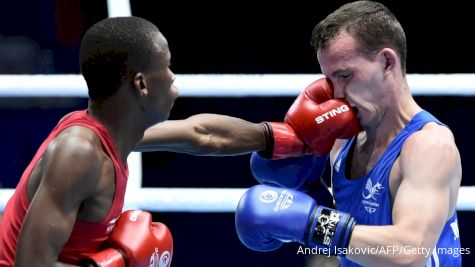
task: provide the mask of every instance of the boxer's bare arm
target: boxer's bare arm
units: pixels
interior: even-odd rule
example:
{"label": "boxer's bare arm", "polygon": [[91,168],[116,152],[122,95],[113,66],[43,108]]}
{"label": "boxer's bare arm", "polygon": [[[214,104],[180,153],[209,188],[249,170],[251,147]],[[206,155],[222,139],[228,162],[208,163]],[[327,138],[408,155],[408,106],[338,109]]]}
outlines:
{"label": "boxer's bare arm", "polygon": [[56,262],[59,254],[70,235],[77,217],[79,205],[92,194],[100,177],[100,168],[101,164],[98,155],[97,147],[80,137],[73,137],[63,138],[59,137],[50,144],[37,168],[41,176],[41,180],[32,199],[21,230],[16,252],[15,267],[30,266],[71,266]]}
{"label": "boxer's bare arm", "polygon": [[452,215],[455,210],[458,189],[460,185],[461,171],[460,156],[451,133],[446,127],[426,125],[424,129],[414,134],[407,140],[402,149],[399,161],[402,180],[394,198],[393,211],[393,225],[383,226],[373,226],[355,225],[350,242],[350,248],[391,248],[395,250],[388,253],[349,254],[345,257],[366,266],[390,266],[394,265],[415,266],[423,266],[430,254],[427,250],[434,248],[445,223]]}
{"label": "boxer's bare arm", "polygon": [[199,155],[235,155],[244,154],[265,149],[266,144],[264,132],[262,126],[257,123],[253,123],[237,118],[225,115],[211,114],[199,114],[190,117],[184,120],[170,120],[155,125],[146,130],[143,139],[134,150],[137,151],[169,151]]}
{"label": "boxer's bare arm", "polygon": [[335,256],[330,256],[322,254],[316,254],[315,255],[311,255],[308,259],[305,266],[308,267],[338,267],[340,264],[339,259]]}

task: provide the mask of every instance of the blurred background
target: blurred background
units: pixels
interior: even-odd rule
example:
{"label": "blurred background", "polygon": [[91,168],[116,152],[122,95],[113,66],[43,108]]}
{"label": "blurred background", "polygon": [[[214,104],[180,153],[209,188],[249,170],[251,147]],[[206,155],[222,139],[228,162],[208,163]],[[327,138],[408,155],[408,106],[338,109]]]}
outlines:
{"label": "blurred background", "polygon": [[[307,74],[320,73],[317,59],[309,42],[312,29],[319,21],[346,1],[287,1],[263,3],[236,1],[225,1],[212,3],[183,1],[164,2],[131,0],[132,15],[143,17],[155,23],[168,40],[172,56],[172,70],[177,74]],[[79,74],[78,54],[81,37],[91,24],[107,17],[107,4],[105,0],[86,1],[74,0],[19,0],[2,2],[0,9],[0,74]],[[469,36],[474,25],[472,11],[467,5],[454,1],[439,3],[428,1],[415,7],[406,1],[381,1],[395,13],[405,30],[408,41],[407,72],[428,74],[449,73],[475,73],[474,42]],[[234,213],[166,213],[154,213],[154,219],[165,222],[171,228],[175,241],[174,266],[305,266],[306,257],[296,254],[298,246],[291,243],[272,253],[259,253],[248,250],[239,241],[234,231]],[[86,98],[10,98],[0,97],[0,120],[4,126],[0,132],[2,172],[0,176],[0,187],[14,188],[26,166],[40,144],[60,118],[67,112],[88,107]],[[143,153],[143,187],[224,187],[239,188],[250,187],[256,183],[249,170],[249,155],[233,157],[198,157],[166,152]],[[169,119],[183,119],[194,114],[208,112],[236,116],[253,122],[282,120],[294,97],[179,97],[176,102]],[[462,158],[463,172],[462,186],[474,185],[475,170],[470,168],[475,159],[471,151],[475,146],[471,135],[474,131],[475,97],[453,96],[417,96],[415,101],[453,129]],[[459,212],[459,219],[462,247],[475,248],[471,227],[475,222],[474,212]],[[463,256],[464,265],[471,266],[475,264],[475,258],[470,254]]]}

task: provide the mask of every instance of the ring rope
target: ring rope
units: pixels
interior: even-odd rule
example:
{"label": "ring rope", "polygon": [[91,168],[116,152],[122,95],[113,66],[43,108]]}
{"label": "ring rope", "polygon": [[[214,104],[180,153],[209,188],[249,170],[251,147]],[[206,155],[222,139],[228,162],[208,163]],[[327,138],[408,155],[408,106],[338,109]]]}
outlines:
{"label": "ring rope", "polygon": [[[199,74],[177,74],[175,84],[183,97],[245,97],[296,96],[311,82],[323,76],[320,74],[266,74],[258,75],[236,74],[221,74],[217,75]],[[0,97],[87,97],[87,84],[81,75],[66,74],[68,75],[0,75]],[[475,96],[475,74],[407,74],[407,79],[413,95],[446,96]]]}
{"label": "ring rope", "polygon": [[[217,212],[234,212],[241,197],[247,189],[243,188],[142,188],[126,195],[124,209],[140,209],[155,212],[208,212],[212,213]],[[457,210],[462,211],[475,211],[475,186],[464,186],[460,188],[457,206]],[[13,193],[15,189],[0,189],[0,211],[3,211],[6,203]]]}

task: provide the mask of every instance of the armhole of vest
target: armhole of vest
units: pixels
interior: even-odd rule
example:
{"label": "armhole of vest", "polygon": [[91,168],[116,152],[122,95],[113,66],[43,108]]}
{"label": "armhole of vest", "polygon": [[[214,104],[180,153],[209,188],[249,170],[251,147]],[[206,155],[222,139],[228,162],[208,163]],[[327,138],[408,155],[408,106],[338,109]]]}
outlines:
{"label": "armhole of vest", "polygon": [[340,159],[342,159],[342,152],[343,154],[346,148],[347,150],[347,146],[351,146],[353,142],[353,140],[357,137],[352,137],[344,142],[344,143],[341,147],[336,157],[335,156],[335,160],[331,166],[332,172],[333,170]]}

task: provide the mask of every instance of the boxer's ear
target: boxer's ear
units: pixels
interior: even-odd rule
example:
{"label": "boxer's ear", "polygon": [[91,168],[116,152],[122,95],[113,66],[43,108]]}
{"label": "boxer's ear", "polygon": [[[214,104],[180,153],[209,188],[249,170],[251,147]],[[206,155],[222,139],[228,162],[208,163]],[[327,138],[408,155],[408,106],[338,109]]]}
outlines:
{"label": "boxer's ear", "polygon": [[399,62],[397,53],[392,49],[390,48],[383,48],[379,53],[379,59],[381,60],[383,68],[384,68],[384,72],[393,71],[395,66]]}
{"label": "boxer's ear", "polygon": [[138,92],[140,96],[143,96],[148,94],[147,86],[145,76],[143,73],[139,72],[135,74],[133,78],[133,85],[134,89]]}

